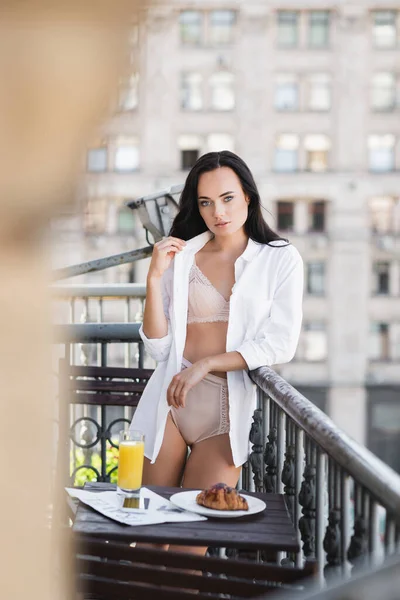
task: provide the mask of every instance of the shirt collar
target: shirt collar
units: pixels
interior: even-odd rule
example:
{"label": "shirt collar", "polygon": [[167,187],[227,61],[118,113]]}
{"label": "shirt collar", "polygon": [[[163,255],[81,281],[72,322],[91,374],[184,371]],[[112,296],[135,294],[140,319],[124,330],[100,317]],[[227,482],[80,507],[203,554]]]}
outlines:
{"label": "shirt collar", "polygon": [[[207,231],[187,241],[187,248],[195,253],[201,249],[212,237],[211,231]],[[257,255],[262,245],[249,238],[248,243],[243,253],[239,258],[249,262]]]}
{"label": "shirt collar", "polygon": [[240,258],[248,262],[250,262],[258,253],[262,245],[249,238],[246,248],[243,253],[239,258]]}
{"label": "shirt collar", "polygon": [[204,232],[187,241],[186,247],[190,250],[194,252],[196,252],[200,250],[212,237],[212,233],[208,230]]}

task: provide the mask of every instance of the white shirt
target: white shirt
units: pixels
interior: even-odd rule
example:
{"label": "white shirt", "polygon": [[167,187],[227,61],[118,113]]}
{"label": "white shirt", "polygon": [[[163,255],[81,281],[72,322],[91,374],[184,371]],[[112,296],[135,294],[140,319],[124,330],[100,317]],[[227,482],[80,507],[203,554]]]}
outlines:
{"label": "white shirt", "polygon": [[[226,346],[226,352],[237,351],[243,356],[250,371],[264,365],[270,366],[287,362],[293,358],[297,346],[302,320],[303,263],[299,253],[293,246],[280,241],[274,242],[270,245],[259,244],[250,239],[243,254],[235,261],[235,283],[232,289]],[[168,322],[168,333],[164,338],[148,339],[141,328],[140,333],[147,351],[159,364],[147,384],[133,418],[130,428],[141,430],[145,435],[145,455],[154,463],[159,453],[170,408],[167,403],[166,393],[173,376],[180,371],[185,344],[187,327],[189,274],[195,255],[211,238],[212,234],[208,231],[188,241],[185,247],[174,259],[162,278],[162,288],[164,309]],[[256,407],[256,387],[245,370],[227,372],[228,393],[229,397],[230,440],[234,464],[238,467],[247,460],[249,449],[249,435],[253,413]]]}

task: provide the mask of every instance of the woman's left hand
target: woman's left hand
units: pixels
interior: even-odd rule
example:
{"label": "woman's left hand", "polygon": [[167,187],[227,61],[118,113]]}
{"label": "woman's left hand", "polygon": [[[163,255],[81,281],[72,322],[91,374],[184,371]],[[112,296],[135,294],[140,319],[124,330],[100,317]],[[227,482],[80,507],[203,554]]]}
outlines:
{"label": "woman's left hand", "polygon": [[201,360],[186,368],[174,376],[167,390],[167,399],[168,405],[173,406],[176,408],[185,407],[186,397],[189,391],[207,375],[209,371],[207,360]]}

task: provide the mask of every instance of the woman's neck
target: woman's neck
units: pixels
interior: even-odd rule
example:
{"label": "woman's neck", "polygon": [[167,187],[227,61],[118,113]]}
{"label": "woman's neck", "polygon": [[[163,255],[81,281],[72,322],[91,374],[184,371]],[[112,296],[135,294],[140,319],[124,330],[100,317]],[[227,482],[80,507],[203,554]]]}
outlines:
{"label": "woman's neck", "polygon": [[214,251],[224,253],[222,254],[233,256],[239,256],[243,253],[247,246],[249,238],[243,230],[241,230],[229,236],[215,236],[210,240],[209,244],[213,249]]}

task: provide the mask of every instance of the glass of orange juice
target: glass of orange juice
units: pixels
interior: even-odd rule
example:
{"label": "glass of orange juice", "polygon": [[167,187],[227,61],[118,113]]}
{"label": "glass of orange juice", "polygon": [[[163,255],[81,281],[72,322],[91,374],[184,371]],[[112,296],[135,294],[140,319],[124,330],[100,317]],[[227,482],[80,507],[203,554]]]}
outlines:
{"label": "glass of orange juice", "polygon": [[118,492],[130,495],[139,495],[142,482],[144,455],[144,435],[142,432],[133,430],[129,431],[120,431],[119,440],[118,480]]}

